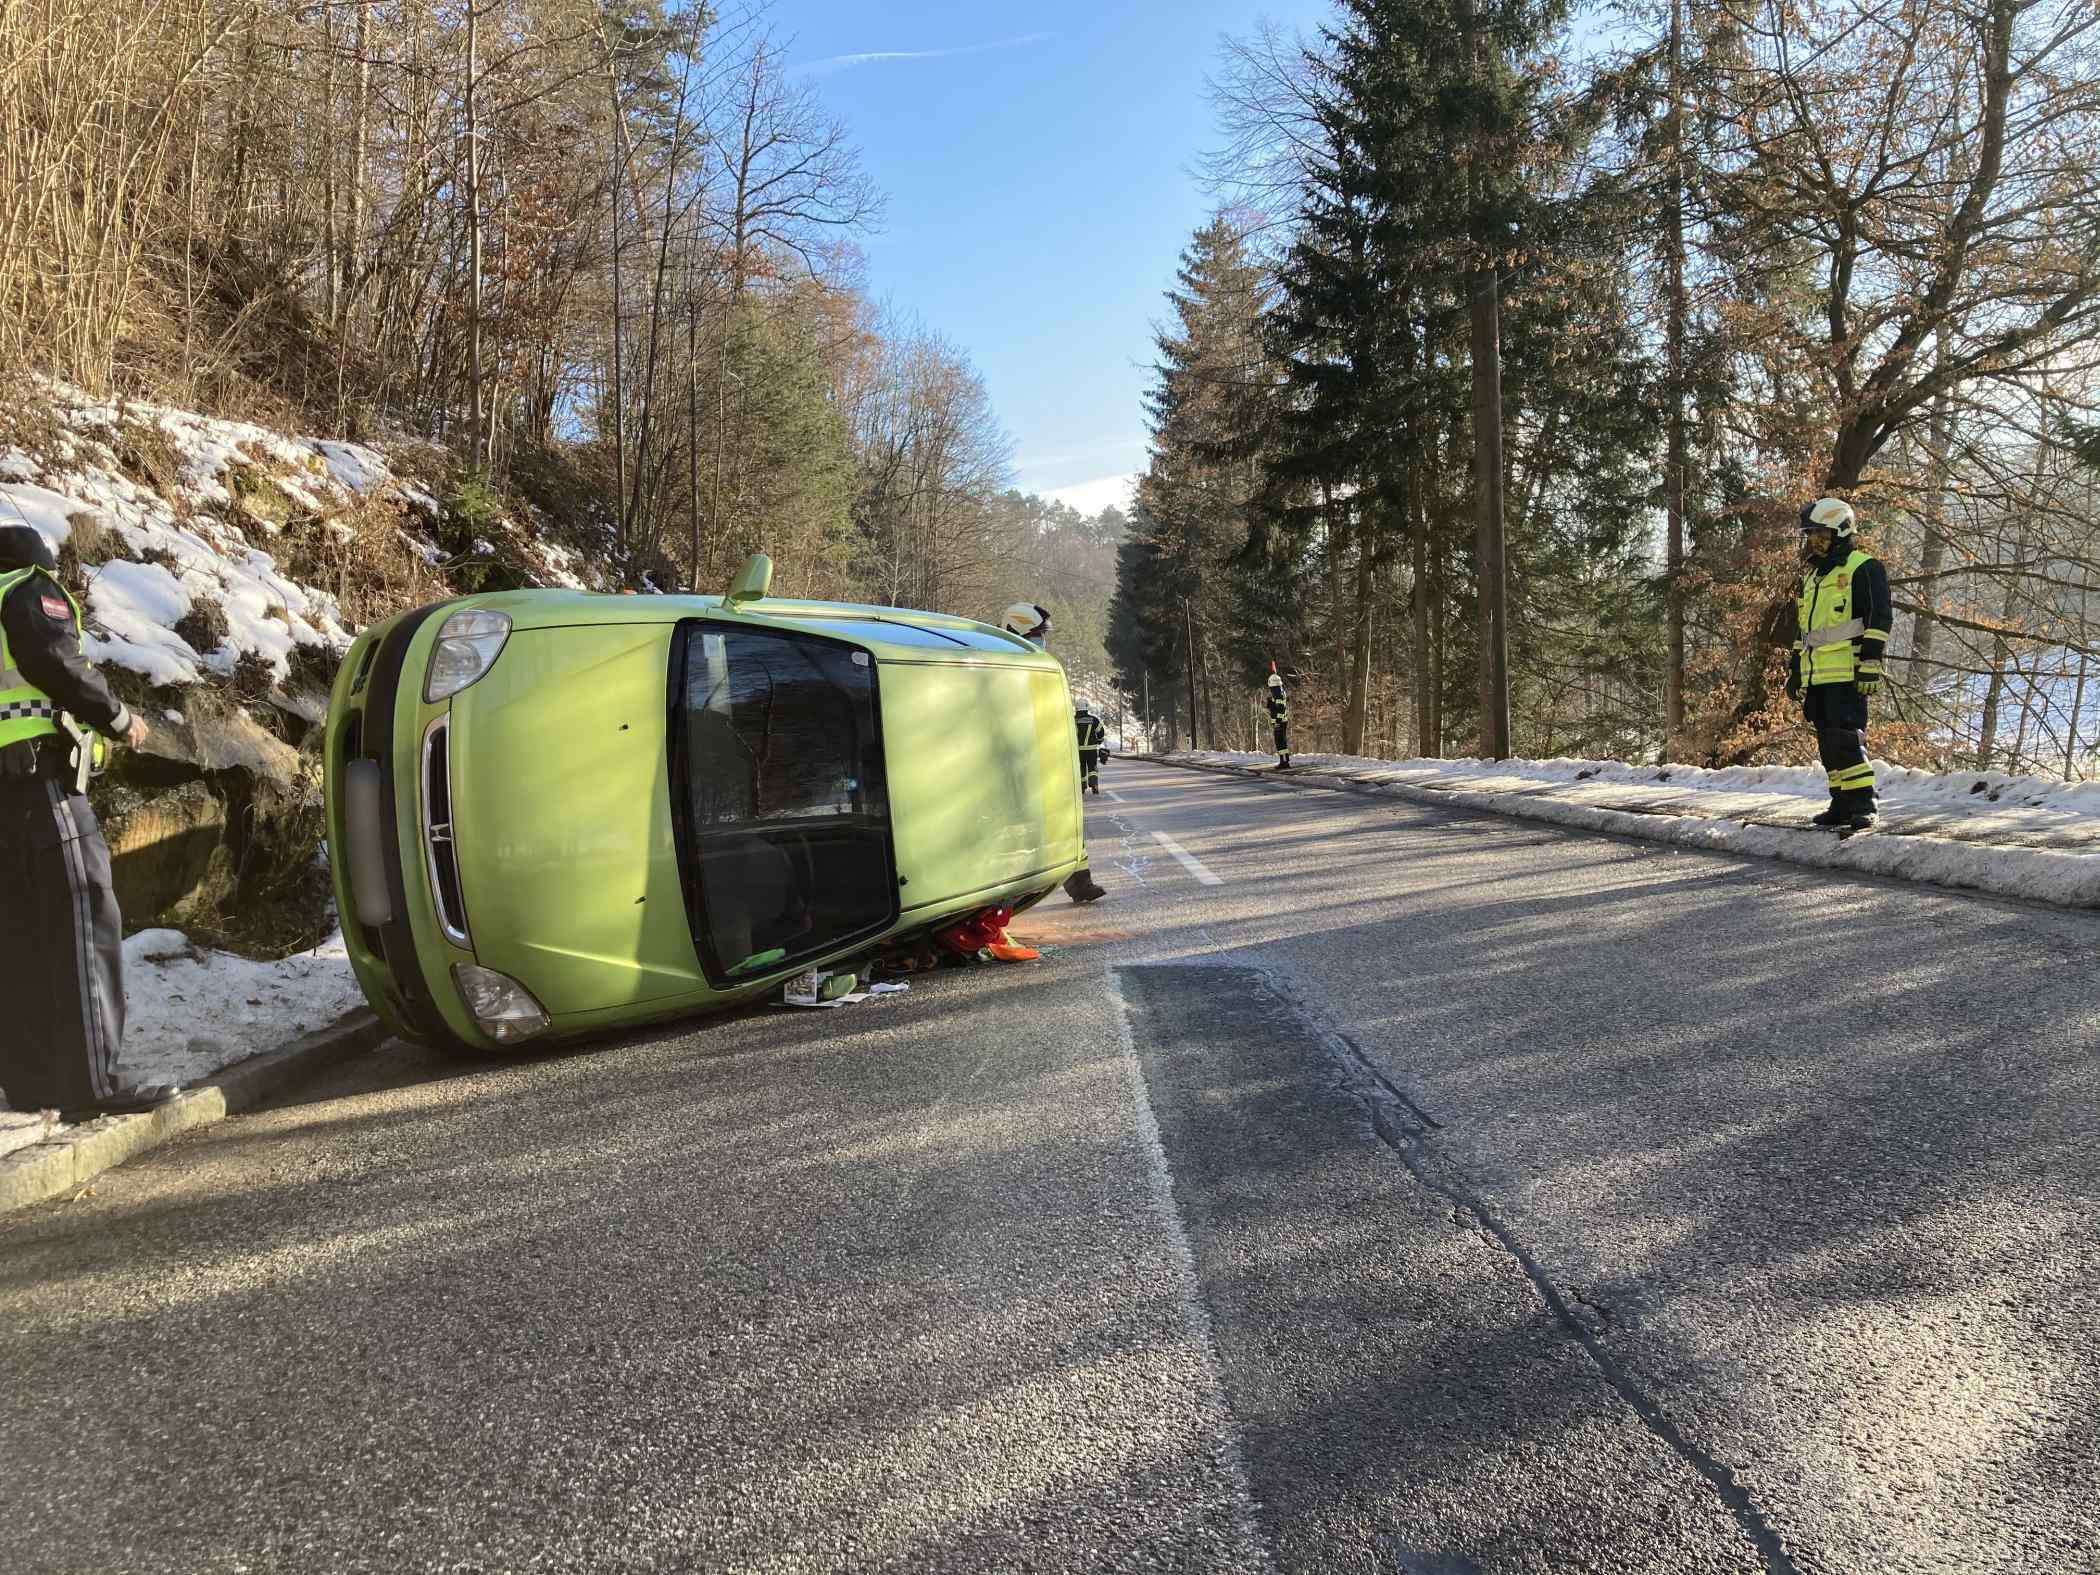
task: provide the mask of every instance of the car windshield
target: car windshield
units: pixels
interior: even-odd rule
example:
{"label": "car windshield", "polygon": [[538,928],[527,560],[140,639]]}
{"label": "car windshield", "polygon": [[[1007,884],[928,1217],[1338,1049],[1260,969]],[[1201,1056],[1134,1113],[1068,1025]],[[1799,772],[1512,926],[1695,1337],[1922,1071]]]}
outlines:
{"label": "car windshield", "polygon": [[716,982],[734,982],[837,947],[892,922],[897,904],[874,666],[868,652],[837,639],[697,621],[682,627],[676,656],[671,771],[679,851],[696,948]]}

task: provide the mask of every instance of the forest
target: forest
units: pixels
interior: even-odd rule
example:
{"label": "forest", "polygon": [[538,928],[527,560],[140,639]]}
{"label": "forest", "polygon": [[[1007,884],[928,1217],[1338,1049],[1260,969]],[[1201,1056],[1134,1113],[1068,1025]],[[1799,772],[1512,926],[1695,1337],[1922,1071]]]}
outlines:
{"label": "forest", "polygon": [[792,66],[772,16],[677,0],[325,0],[293,6],[214,0],[133,0],[108,8],[61,0],[0,0],[0,370],[18,426],[41,375],[87,391],[437,454],[447,510],[465,522],[523,503],[584,548],[607,587],[719,590],[750,550],[775,557],[780,592],[949,610],[989,619],[1022,597],[1053,606],[1062,654],[1083,678],[1104,676],[1103,634],[1121,516],[1090,517],[1011,489],[1011,442],[963,348],[869,295],[861,249],[885,211],[846,125]]}
{"label": "forest", "polygon": [[1814,759],[1813,737],[1783,693],[1799,577],[1797,511],[1822,495],[1853,503],[1865,548],[1887,562],[1898,618],[1869,748],[1892,762],[2080,777],[2093,773],[2100,726],[2092,601],[2100,440],[2093,363],[2100,334],[2100,13],[2084,0],[1649,0],[1578,12],[1549,0],[1339,0],[1327,25],[1303,36],[1268,28],[1226,41],[1213,74],[1215,217],[1190,238],[1158,332],[1149,463],[1120,555],[1108,646],[1124,691],[1149,695],[1159,738],[1224,749],[1266,747],[1257,692],[1273,661],[1291,682],[1297,748],[1373,756],[1585,757],[1723,765]]}

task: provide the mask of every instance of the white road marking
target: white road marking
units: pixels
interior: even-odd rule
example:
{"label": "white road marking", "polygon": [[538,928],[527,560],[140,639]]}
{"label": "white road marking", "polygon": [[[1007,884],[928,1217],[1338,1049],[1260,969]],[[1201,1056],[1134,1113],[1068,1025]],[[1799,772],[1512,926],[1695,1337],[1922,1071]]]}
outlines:
{"label": "white road marking", "polygon": [[1219,886],[1223,881],[1211,872],[1193,855],[1184,849],[1164,832],[1156,831],[1151,834],[1157,842],[1173,857],[1201,884],[1207,886]]}
{"label": "white road marking", "polygon": [[1126,802],[1121,796],[1112,790],[1105,789],[1100,790],[1102,796],[1106,797],[1113,802],[1120,803]]}

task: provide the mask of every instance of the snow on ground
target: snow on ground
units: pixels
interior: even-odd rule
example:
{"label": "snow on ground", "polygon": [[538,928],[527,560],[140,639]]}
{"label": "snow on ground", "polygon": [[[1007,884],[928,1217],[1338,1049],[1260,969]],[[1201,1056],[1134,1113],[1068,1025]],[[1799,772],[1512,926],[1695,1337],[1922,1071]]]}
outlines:
{"label": "snow on ground", "polygon": [[339,932],[314,950],[268,963],[193,947],[178,930],[157,929],[138,932],[124,941],[128,1023],[119,1062],[119,1076],[128,1083],[198,1082],[232,1062],[280,1047],[364,1004]]}
{"label": "snow on ground", "polygon": [[[190,1086],[206,1080],[228,1065],[287,1045],[305,1033],[328,1026],[365,1003],[350,968],[340,932],[316,949],[273,962],[258,962],[193,946],[180,931],[152,928],[124,941],[127,1023],[117,1067],[119,1081],[128,1086],[172,1082]],[[39,1113],[12,1111],[0,1103],[0,1155],[45,1137],[48,1124]],[[49,1125],[49,1130],[62,1137],[66,1129]]]}
{"label": "snow on ground", "polygon": [[[1366,786],[1585,829],[1867,872],[2067,905],[2100,907],[2100,784],[2011,777],[1988,772],[1933,773],[1875,763],[1882,819],[1872,835],[1842,840],[1807,823],[1826,803],[1827,788],[1820,768],[1773,766],[1709,770],[1679,765],[1643,766],[1592,760],[1390,760],[1293,753],[1293,768]],[[1274,754],[1183,750],[1165,757],[1198,765],[1273,768]]]}

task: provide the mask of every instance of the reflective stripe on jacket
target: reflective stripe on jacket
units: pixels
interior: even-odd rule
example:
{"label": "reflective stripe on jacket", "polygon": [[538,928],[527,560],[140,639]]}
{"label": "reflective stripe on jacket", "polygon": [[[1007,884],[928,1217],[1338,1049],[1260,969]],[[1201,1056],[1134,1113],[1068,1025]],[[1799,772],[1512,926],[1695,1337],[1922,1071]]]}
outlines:
{"label": "reflective stripe on jacket", "polygon": [[[1867,634],[1866,607],[1858,604],[1853,581],[1856,571],[1873,560],[1872,555],[1855,549],[1839,564],[1824,572],[1811,568],[1804,576],[1797,609],[1800,634],[1795,647],[1800,654],[1801,681],[1808,685],[1853,681],[1857,670],[1856,646]],[[1885,636],[1885,631],[1876,631],[1877,645]]]}
{"label": "reflective stripe on jacket", "polygon": [[[17,669],[4,625],[0,625],[0,748],[42,736],[59,735],[61,709],[48,694],[28,682]],[[0,603],[26,580],[42,571],[33,567],[0,573]],[[80,606],[69,592],[52,582],[72,607],[76,624],[80,619]]]}

